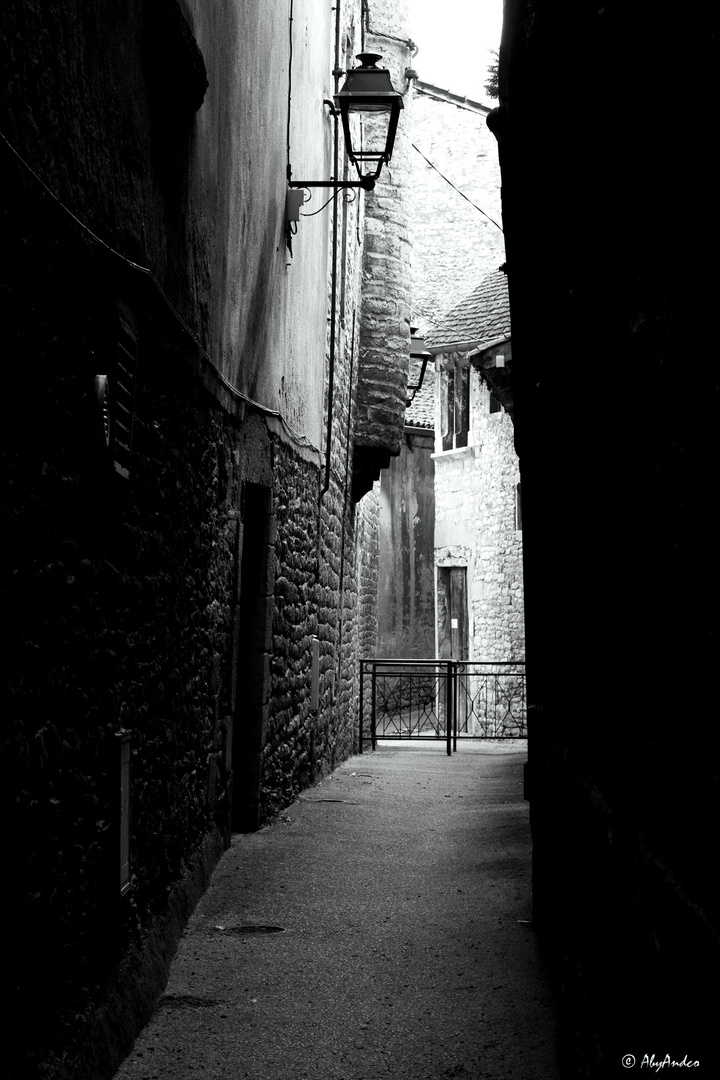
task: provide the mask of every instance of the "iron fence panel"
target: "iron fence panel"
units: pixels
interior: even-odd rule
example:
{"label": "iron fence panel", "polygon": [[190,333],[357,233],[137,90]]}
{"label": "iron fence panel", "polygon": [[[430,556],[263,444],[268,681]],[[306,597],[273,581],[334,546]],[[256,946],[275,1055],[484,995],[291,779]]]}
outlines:
{"label": "iron fence panel", "polygon": [[360,660],[360,753],[368,743],[374,748],[378,740],[426,739],[445,740],[449,754],[459,738],[524,738],[527,734],[527,719],[524,662],[506,662],[502,663],[462,660],[368,659]]}

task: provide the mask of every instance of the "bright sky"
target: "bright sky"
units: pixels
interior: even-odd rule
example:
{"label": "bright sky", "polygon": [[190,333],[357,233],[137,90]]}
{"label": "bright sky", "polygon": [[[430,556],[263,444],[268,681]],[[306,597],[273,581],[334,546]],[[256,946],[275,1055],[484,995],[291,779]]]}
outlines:
{"label": "bright sky", "polygon": [[503,0],[410,0],[410,35],[420,48],[413,62],[421,80],[484,103],[493,104],[484,91],[490,50],[499,48],[502,23]]}

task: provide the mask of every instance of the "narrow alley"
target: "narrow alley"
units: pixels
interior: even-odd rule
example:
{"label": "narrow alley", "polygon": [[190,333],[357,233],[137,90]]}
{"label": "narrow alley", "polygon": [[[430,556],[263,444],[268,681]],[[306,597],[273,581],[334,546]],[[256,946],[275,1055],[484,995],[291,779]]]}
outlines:
{"label": "narrow alley", "polygon": [[184,1080],[191,1077],[266,1080],[370,1080],[387,1075],[399,1080],[433,1080],[461,1076],[500,1080],[553,1080],[557,1077],[553,1007],[531,923],[529,825],[523,783],[526,742],[463,743],[450,759],[441,743],[381,744],[376,753],[357,754],[304,794],[272,824],[253,834],[236,835],[190,921],[172,965],[169,982],[151,1020],[118,1073],[117,1080]]}
{"label": "narrow alley", "polygon": [[[718,669],[720,569],[711,507],[720,465],[716,239],[720,234],[717,37],[713,4],[684,18],[649,0],[594,4],[557,0],[374,0],[13,0],[0,5],[3,391],[4,682],[0,750],[6,938],[0,970],[6,1080],[572,1080],[621,1080],[632,1069],[717,1077],[720,950]],[[385,743],[361,755],[369,733],[436,730],[449,722],[479,743]],[[494,12],[492,37],[475,30],[482,14]],[[431,60],[442,37],[450,70]]]}

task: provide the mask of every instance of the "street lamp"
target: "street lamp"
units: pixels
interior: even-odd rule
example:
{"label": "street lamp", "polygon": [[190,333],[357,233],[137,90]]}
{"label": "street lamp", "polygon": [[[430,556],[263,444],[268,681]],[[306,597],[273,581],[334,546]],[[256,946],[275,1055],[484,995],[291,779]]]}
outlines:
{"label": "street lamp", "polygon": [[[297,181],[289,180],[289,188],[304,188],[321,187],[337,189],[361,187],[366,190],[372,190],[384,164],[389,162],[392,154],[400,111],[403,107],[402,95],[393,89],[388,69],[376,67],[382,55],[373,53],[361,53],[356,55],[361,65],[347,71],[344,85],[334,96],[333,115],[340,116],[348,157],[358,170],[358,181]],[[356,126],[351,124],[351,117],[359,114],[371,118],[371,122]],[[362,171],[367,166],[373,167],[373,171]]]}
{"label": "street lamp", "polygon": [[[393,89],[388,70],[375,66],[382,58],[380,54],[363,53],[356,55],[362,65],[348,71],[344,86],[333,96],[340,113],[347,153],[352,163],[356,166],[362,187],[370,180],[374,181],[379,177],[383,164],[389,163],[392,154],[400,111],[403,107],[402,95]],[[372,118],[372,123],[359,130],[360,145],[355,144],[350,122],[351,115],[364,114]],[[366,163],[375,165],[374,172],[363,175],[362,168]]]}

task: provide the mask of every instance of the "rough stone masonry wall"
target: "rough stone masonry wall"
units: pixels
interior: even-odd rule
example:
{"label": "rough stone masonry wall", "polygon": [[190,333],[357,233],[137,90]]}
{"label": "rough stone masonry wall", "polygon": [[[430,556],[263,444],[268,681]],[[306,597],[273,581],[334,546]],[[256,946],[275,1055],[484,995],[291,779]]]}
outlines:
{"label": "rough stone masonry wall", "polygon": [[[468,569],[468,595],[471,659],[502,662],[524,659],[524,624],[522,550],[522,535],[515,527],[516,486],[519,479],[519,466],[514,448],[512,419],[504,410],[493,413],[489,412],[489,392],[474,367],[471,371],[471,446],[437,455],[435,461],[436,537],[435,559],[437,565],[466,565]],[[460,360],[459,354],[450,354],[442,360]]]}
{"label": "rough stone masonry wall", "polygon": [[[341,485],[334,482],[319,504],[319,472],[280,443],[276,449],[276,570],[268,725],[264,748],[261,784],[261,821],[266,821],[292,802],[302,790],[347,757],[357,748],[357,665],[360,655],[373,655],[376,641],[377,541],[377,498],[371,491],[356,507],[347,499]],[[312,640],[319,640],[320,670],[318,710],[313,710],[311,695]]]}
{"label": "rough stone masonry wall", "polygon": [[472,607],[474,631],[474,653],[477,658],[507,661],[525,659],[522,548],[522,534],[516,527],[516,492],[519,479],[519,464],[514,445],[514,429],[511,417],[503,409],[491,414],[489,406],[490,393],[476,371],[471,369],[471,414],[473,418],[473,445],[472,470],[474,479],[475,561],[472,589]]}
{"label": "rough stone masonry wall", "polygon": [[[289,804],[306,787],[352,753],[355,743],[355,714],[356,664],[362,647],[374,649],[376,622],[374,596],[377,574],[377,519],[374,496],[370,493],[357,508],[347,501],[338,485],[325,495],[320,509],[318,472],[284,446],[277,445],[275,500],[277,518],[274,609],[268,723],[264,748],[261,787],[261,820],[265,821]],[[313,640],[319,640],[320,665],[319,708],[314,711],[311,699],[311,671]]]}
{"label": "rough stone masonry wall", "polygon": [[[410,347],[410,249],[407,212],[407,189],[409,165],[409,136],[412,120],[412,92],[405,97],[391,163],[384,168],[375,190],[366,197],[361,348],[355,427],[355,444],[373,451],[399,453],[402,438]],[[370,3],[366,48],[382,54],[381,66],[389,68],[394,89],[405,90],[405,73],[411,55],[407,42],[407,2],[389,5]]]}
{"label": "rough stone masonry wall", "polygon": [[[238,484],[238,437],[232,422],[197,388],[183,337],[148,279],[122,267],[86,241],[71,220],[18,173],[2,222],[7,246],[4,323],[9,341],[4,388],[12,404],[4,429],[6,570],[3,609],[12,634],[5,651],[9,695],[1,737],[3,817],[7,831],[5,899],[12,928],[3,966],[4,1000],[11,1002],[4,1062],[9,1074],[31,1075],[43,1060],[61,1076],[85,1077],[80,1063],[60,1065],[58,1054],[73,1041],[100,1056],[88,1066],[93,1077],[104,1076],[158,990],[166,956],[227,837],[228,774],[223,721],[228,709],[230,622]],[[137,321],[138,371],[131,479],[118,477],[107,454],[93,388],[94,375],[111,367],[116,345],[116,299],[119,293]],[[116,734],[121,727],[132,731],[132,890],[119,897],[119,754]],[[13,1044],[14,1037],[28,1030],[27,1017],[34,1017],[31,1047]]]}
{"label": "rough stone masonry wall", "polygon": [[316,719],[311,710],[311,671],[313,638],[319,634],[318,599],[318,469],[305,463],[278,440],[274,455],[275,566],[274,599],[266,728],[262,750],[262,767],[260,783],[260,822],[266,821],[294,799],[299,791],[312,781],[315,765],[315,738]]}
{"label": "rough stone masonry wall", "polygon": [[[427,333],[451,307],[475,288],[482,279],[506,261],[502,230],[477,210],[476,205],[501,226],[500,177],[496,140],[487,128],[485,112],[434,98],[430,93],[417,90],[413,102],[413,142],[418,149],[412,151],[409,193],[410,226],[412,242],[413,320],[423,334]],[[418,150],[455,186],[451,185],[423,159]],[[420,52],[417,62],[422,78],[422,56]]]}
{"label": "rough stone masonry wall", "polygon": [[377,601],[378,579],[378,538],[379,504],[377,487],[358,504],[357,513],[356,575],[358,600],[358,619],[359,625],[357,635],[358,657],[373,657],[377,646]]}
{"label": "rough stone masonry wall", "polygon": [[[326,424],[329,418],[320,466],[279,440],[274,451],[275,564],[276,570],[268,724],[263,752],[260,817],[263,822],[291,803],[300,791],[352,753],[357,744],[357,663],[364,648],[374,654],[376,635],[377,514],[372,491],[354,505],[350,492],[360,346],[360,308],[365,210],[363,196],[349,202],[338,200],[327,215],[330,247],[336,271],[336,280],[329,283],[328,312],[335,311],[335,323],[329,319],[325,363]],[[319,643],[319,686],[317,711],[311,707],[311,669],[314,638]],[[344,35],[360,49],[360,30],[347,8]],[[332,253],[332,213],[338,213],[337,250]]]}

